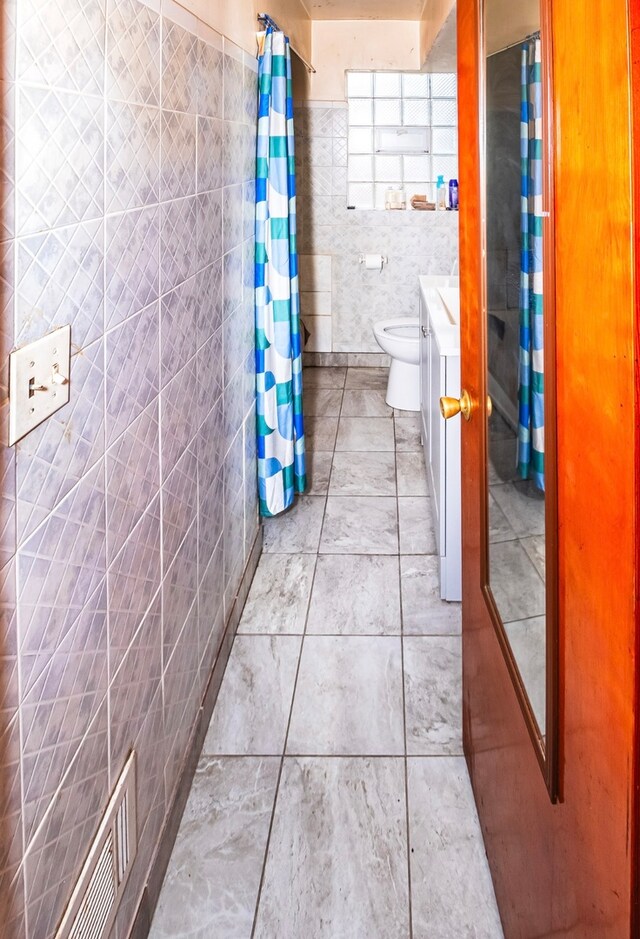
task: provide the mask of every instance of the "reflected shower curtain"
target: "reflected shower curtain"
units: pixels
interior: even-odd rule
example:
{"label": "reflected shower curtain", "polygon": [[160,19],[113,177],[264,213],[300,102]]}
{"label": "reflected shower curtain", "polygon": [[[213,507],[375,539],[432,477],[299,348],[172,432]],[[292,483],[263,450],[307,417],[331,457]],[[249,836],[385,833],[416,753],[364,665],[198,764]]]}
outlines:
{"label": "reflected shower curtain", "polygon": [[295,493],[302,493],[306,488],[304,432],[302,404],[302,354],[299,313],[298,260],[296,242],[296,194],[291,66],[289,40],[283,33],[269,28],[261,38],[262,46],[259,62],[259,98],[256,188],[256,248],[255,283],[258,483],[260,514],[273,517],[293,504]]}
{"label": "reflected shower curtain", "polygon": [[522,176],[520,318],[518,462],[519,475],[524,479],[532,479],[536,486],[544,491],[545,485],[544,452],[544,354],[543,331],[543,168],[541,53],[541,39],[532,39],[523,46],[521,70],[521,172]]}

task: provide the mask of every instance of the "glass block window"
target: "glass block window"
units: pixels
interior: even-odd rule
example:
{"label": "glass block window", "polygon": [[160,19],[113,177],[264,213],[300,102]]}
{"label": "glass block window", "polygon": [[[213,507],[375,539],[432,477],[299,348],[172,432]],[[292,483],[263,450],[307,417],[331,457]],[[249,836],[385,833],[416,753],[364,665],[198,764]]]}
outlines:
{"label": "glass block window", "polygon": [[447,180],[457,177],[457,98],[456,75],[452,73],[382,72],[347,71],[347,96],[349,112],[348,141],[348,205],[363,209],[384,209],[387,188],[404,188],[408,205],[413,194],[422,193],[432,200],[435,196],[435,184],[439,173]]}

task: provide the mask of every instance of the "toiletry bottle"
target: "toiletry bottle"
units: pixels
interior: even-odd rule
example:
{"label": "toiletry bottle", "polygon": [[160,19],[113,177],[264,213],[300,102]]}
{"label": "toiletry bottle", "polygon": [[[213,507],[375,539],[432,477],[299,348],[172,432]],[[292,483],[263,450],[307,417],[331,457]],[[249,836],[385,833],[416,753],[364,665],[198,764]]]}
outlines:
{"label": "toiletry bottle", "polygon": [[459,207],[459,185],[457,179],[451,179],[449,182],[449,208],[453,211],[457,211]]}
{"label": "toiletry bottle", "polygon": [[446,210],[446,189],[443,175],[438,175],[436,187],[436,210]]}

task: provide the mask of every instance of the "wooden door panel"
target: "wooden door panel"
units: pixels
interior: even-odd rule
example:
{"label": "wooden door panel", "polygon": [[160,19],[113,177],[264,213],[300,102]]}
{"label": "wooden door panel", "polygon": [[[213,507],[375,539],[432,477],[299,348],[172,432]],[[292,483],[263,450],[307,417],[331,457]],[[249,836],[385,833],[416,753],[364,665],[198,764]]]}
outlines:
{"label": "wooden door panel", "polygon": [[[635,394],[636,424],[640,413],[640,315],[640,274],[637,261],[640,257],[640,0],[632,0],[630,21],[631,31],[632,107],[632,147],[634,159],[634,236],[636,281],[635,286],[636,315],[635,330],[636,370]],[[634,898],[632,936],[640,936],[640,724],[637,717],[640,712],[640,629],[636,629],[636,692],[635,696],[636,732],[635,784],[636,796],[634,822],[635,832],[632,837],[634,852],[635,875],[633,884]],[[636,433],[635,443],[636,461],[636,525],[640,517],[640,434]],[[636,618],[638,609],[640,560],[640,540],[638,528],[636,526]]]}
{"label": "wooden door panel", "polygon": [[[634,783],[636,672],[635,588],[636,536],[634,342],[635,328],[629,32],[627,4],[622,0],[583,5],[557,0],[552,5],[556,155],[556,270],[560,654],[562,803],[552,806],[481,590],[484,510],[478,470],[486,456],[478,423],[473,421],[463,430],[463,643],[465,747],[507,939],[560,936],[588,939],[623,939],[631,934],[635,849]],[[479,13],[477,0],[458,0],[460,128],[462,363],[464,388],[479,398],[485,394],[483,369],[478,355],[479,331],[484,320],[479,197]]]}

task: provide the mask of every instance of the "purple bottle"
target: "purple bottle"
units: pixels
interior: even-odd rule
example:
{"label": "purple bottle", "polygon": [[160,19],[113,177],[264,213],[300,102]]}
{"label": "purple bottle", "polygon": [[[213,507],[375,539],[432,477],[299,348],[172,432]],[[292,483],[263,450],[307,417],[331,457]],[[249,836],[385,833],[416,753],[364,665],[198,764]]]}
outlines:
{"label": "purple bottle", "polygon": [[459,187],[457,179],[451,179],[449,182],[449,206],[450,210],[458,211],[459,207]]}

